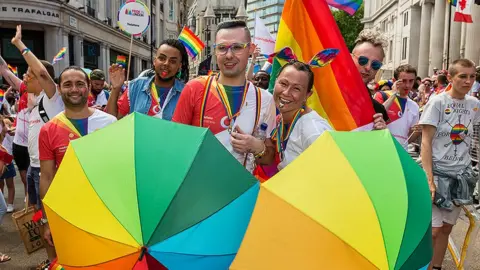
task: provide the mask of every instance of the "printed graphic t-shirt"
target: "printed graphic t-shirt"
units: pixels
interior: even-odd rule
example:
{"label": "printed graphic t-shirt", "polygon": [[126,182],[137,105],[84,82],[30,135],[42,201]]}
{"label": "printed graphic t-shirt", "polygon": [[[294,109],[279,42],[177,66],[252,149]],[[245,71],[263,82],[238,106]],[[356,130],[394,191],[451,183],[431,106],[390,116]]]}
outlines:
{"label": "printed graphic t-shirt", "polygon": [[425,125],[431,125],[437,127],[432,144],[432,156],[434,164],[443,171],[458,171],[463,169],[469,165],[471,161],[470,150],[473,134],[473,126],[480,121],[480,102],[475,98],[467,95],[464,99],[460,100],[452,98],[448,92],[443,92],[430,100],[426,105],[420,120],[420,124]]}

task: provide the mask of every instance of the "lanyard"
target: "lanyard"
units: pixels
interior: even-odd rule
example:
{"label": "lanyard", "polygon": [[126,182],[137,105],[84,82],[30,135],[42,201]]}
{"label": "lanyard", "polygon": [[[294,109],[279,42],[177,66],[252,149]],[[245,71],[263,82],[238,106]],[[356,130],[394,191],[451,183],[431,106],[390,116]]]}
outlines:
{"label": "lanyard", "polygon": [[299,119],[303,114],[305,110],[306,109],[302,107],[301,109],[296,112],[293,118],[292,122],[285,133],[284,132],[285,122],[284,124],[283,117],[280,117],[280,120],[276,127],[272,132],[271,138],[275,138],[277,151],[280,155],[280,156],[283,161],[284,156],[284,152],[286,148],[289,138],[295,126]]}
{"label": "lanyard", "polygon": [[[200,111],[200,127],[204,127],[204,120],[205,114],[208,95],[211,89],[212,85],[216,79],[215,76],[209,76],[207,80],[202,101]],[[256,94],[256,110],[254,130],[258,124],[260,116],[261,106],[261,93],[259,89],[255,86]],[[242,102],[240,107],[239,107],[237,112],[231,118],[231,110],[229,115],[224,100],[222,100],[223,105],[227,113],[230,120],[234,117],[236,118],[240,113],[241,109],[245,102],[248,90],[249,84],[247,83],[245,87],[244,94],[242,98]],[[230,121],[229,133],[230,131],[234,121]],[[221,94],[217,87],[216,87],[219,94],[221,97]],[[227,100],[228,107],[230,107]]]}
{"label": "lanyard", "polygon": [[[152,81],[151,88],[151,93],[152,97],[161,110],[163,110],[163,109],[160,103],[158,92],[156,88],[155,82],[154,84]],[[166,107],[167,99],[171,91],[171,89],[167,92],[167,96],[164,102],[164,107],[165,105]]]}

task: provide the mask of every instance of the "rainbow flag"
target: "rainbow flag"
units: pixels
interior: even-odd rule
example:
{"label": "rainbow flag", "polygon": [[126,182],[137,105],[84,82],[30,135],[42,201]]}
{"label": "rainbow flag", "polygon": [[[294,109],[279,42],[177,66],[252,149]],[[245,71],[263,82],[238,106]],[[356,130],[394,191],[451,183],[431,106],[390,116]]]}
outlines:
{"label": "rainbow flag", "polygon": [[357,10],[359,9],[362,4],[363,0],[326,0],[328,4],[329,5],[336,8],[340,9],[346,12],[351,15],[354,15]]}
{"label": "rainbow flag", "polygon": [[205,46],[205,45],[189,28],[185,26],[179,36],[178,39],[185,47],[190,57],[195,58],[198,54]]}
{"label": "rainbow flag", "polygon": [[18,78],[18,71],[17,67],[14,67],[9,64],[7,65],[11,72],[14,73]]}
{"label": "rainbow flag", "polygon": [[[374,110],[370,95],[363,82],[360,75],[355,66],[347,47],[328,6],[325,1],[311,0],[286,0],[284,6],[275,47],[275,52],[287,46],[292,48],[295,54],[300,61],[306,62],[321,50],[328,48],[335,48],[341,50],[335,59],[329,66],[313,69],[315,80],[313,93],[306,104],[318,112],[322,117],[326,118],[335,130],[346,131],[365,128],[373,121]],[[276,76],[281,65],[280,61],[285,62],[277,58],[273,59],[272,76],[270,89],[273,89]]]}
{"label": "rainbow flag", "polygon": [[450,5],[455,6],[457,5],[457,0],[447,0]]}
{"label": "rainbow flag", "polygon": [[121,65],[125,68],[127,63],[126,56],[120,55],[118,55],[116,59],[116,64]]}
{"label": "rainbow flag", "polygon": [[67,49],[68,48],[64,47],[57,53],[57,55],[53,58],[52,65],[63,59],[64,59]]}
{"label": "rainbow flag", "polygon": [[4,99],[5,91],[1,89],[0,90],[0,104],[2,104]]}
{"label": "rainbow flag", "polygon": [[48,270],[64,270],[63,266],[58,263],[58,258],[55,258],[51,263],[48,268]]}

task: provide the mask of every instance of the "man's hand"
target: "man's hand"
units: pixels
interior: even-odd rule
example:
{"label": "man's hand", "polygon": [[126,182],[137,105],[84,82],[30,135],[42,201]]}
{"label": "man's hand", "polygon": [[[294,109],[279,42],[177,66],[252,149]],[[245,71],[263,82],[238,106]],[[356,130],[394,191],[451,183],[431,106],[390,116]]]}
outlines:
{"label": "man's hand", "polygon": [[21,25],[17,25],[16,30],[16,35],[12,38],[11,42],[14,46],[15,45],[22,41],[22,29]]}
{"label": "man's hand", "polygon": [[429,176],[428,179],[429,177],[428,182],[431,195],[432,202],[434,202],[435,194],[436,190],[436,186],[432,178],[431,180]]}
{"label": "man's hand", "polygon": [[48,224],[45,224],[44,227],[44,236],[43,236],[45,241],[51,246],[53,247],[54,246],[52,237],[50,229]]}
{"label": "man's hand", "polygon": [[255,62],[256,58],[258,58],[258,56],[259,56],[261,52],[261,48],[259,47],[255,44],[251,45],[255,48],[253,53],[252,56],[252,62]]}
{"label": "man's hand", "polygon": [[113,64],[109,69],[110,81],[113,89],[111,90],[120,89],[122,89],[121,88],[125,81],[125,70],[122,66],[117,64]]}
{"label": "man's hand", "polygon": [[373,122],[374,124],[373,129],[376,130],[382,130],[387,128],[387,126],[385,120],[383,119],[383,115],[380,113],[376,113],[378,114],[374,114],[373,117],[374,121]]}
{"label": "man's hand", "polygon": [[233,150],[239,153],[252,153],[257,154],[263,151],[264,147],[264,142],[252,136],[253,135],[246,134],[237,126],[231,134],[231,144],[233,148]]}

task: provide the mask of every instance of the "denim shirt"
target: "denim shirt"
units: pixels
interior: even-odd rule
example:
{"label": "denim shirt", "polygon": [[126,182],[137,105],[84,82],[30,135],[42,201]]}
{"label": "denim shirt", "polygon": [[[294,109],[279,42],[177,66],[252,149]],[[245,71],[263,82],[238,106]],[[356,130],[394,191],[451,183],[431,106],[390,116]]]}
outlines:
{"label": "denim shirt", "polygon": [[[129,93],[130,109],[130,113],[137,112],[144,114],[147,114],[150,108],[152,103],[151,88],[155,76],[150,77],[140,77],[129,82],[128,89]],[[175,79],[174,85],[171,91],[172,91],[170,100],[166,103],[164,105],[162,118],[169,121],[172,119],[178,100],[183,89],[185,84],[182,81]]]}

